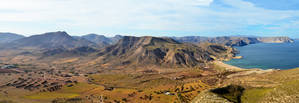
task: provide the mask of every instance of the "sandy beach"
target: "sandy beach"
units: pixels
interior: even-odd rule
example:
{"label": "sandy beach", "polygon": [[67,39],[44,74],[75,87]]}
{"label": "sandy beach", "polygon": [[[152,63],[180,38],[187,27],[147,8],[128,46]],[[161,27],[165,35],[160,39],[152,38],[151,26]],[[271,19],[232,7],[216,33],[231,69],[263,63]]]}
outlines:
{"label": "sandy beach", "polygon": [[214,64],[220,66],[220,67],[224,67],[226,70],[239,71],[247,70],[249,69],[242,68],[235,66],[223,63],[222,61],[214,61]]}
{"label": "sandy beach", "polygon": [[253,73],[260,74],[271,72],[275,71],[274,69],[270,69],[264,70],[257,68],[248,69],[242,68],[235,66],[223,63],[222,61],[214,61],[214,64],[220,66],[220,67],[224,67],[226,70],[233,71],[237,71],[238,73],[233,74],[226,76],[229,78],[237,76],[241,76],[253,74]]}

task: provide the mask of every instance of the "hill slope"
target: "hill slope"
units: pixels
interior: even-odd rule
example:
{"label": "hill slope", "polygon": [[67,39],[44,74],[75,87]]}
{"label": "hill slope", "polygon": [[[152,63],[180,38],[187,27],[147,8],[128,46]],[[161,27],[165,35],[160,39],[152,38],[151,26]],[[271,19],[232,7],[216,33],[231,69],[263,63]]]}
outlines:
{"label": "hill slope", "polygon": [[[207,62],[214,60],[217,58],[228,58],[233,56],[233,49],[231,48],[219,45],[211,45],[205,46],[205,48],[192,44],[181,43],[169,38],[145,37],[132,37],[126,36],[117,43],[117,44],[110,46],[101,51],[98,55],[99,56],[98,61],[100,63],[107,64],[113,66],[120,66],[124,65],[129,66],[145,66],[150,65],[166,67],[190,67],[203,66]],[[219,57],[218,53],[224,53]]]}
{"label": "hill slope", "polygon": [[[238,103],[296,103],[299,101],[298,94],[299,90],[297,87],[299,86],[299,82],[298,78],[299,68],[294,69],[286,70],[275,70],[273,71],[269,70],[265,70],[263,74],[260,69],[258,72],[250,72],[255,70],[254,69],[244,70],[238,73],[234,74],[228,75],[224,78],[222,78],[222,82],[219,83],[220,87],[213,89],[209,91],[200,93],[193,101],[195,103],[209,103],[215,101],[216,99],[220,101],[214,103],[224,103],[228,101]],[[233,86],[238,86],[244,88],[240,90],[237,88],[230,88]],[[220,90],[220,92],[215,92],[215,90]],[[239,99],[239,102],[234,101]]]}
{"label": "hill slope", "polygon": [[19,48],[28,47],[45,49],[62,48],[73,48],[87,46],[96,46],[95,44],[86,40],[82,39],[75,39],[67,34],[66,32],[62,32],[58,31],[60,32],[51,32],[39,35],[29,36],[31,37],[24,38],[11,42],[10,45],[15,48]]}
{"label": "hill slope", "polygon": [[119,40],[124,36],[117,35],[113,37],[107,37],[103,35],[92,34],[88,34],[88,35],[81,36],[81,38],[83,38],[95,43],[101,46],[105,46],[114,44],[118,42],[118,40]]}
{"label": "hill slope", "polygon": [[0,33],[0,43],[6,43],[19,39],[26,37],[25,36],[17,34],[11,33]]}

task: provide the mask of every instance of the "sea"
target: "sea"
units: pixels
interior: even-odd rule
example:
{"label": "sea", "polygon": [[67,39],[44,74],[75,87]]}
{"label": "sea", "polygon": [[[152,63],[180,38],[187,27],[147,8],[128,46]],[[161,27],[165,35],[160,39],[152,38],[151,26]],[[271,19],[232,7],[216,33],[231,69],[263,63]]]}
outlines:
{"label": "sea", "polygon": [[241,59],[234,59],[226,62],[224,63],[243,68],[251,69],[250,68],[271,69],[291,69],[299,67],[299,40],[297,40],[293,43],[265,43],[251,44],[246,46],[240,47],[236,47],[240,53],[236,55],[244,57]]}

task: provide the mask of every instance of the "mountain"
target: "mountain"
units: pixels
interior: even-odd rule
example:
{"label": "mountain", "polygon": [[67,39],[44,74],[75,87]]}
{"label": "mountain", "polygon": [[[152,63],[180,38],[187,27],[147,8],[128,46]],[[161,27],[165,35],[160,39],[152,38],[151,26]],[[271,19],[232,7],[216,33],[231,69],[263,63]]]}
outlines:
{"label": "mountain", "polygon": [[6,43],[19,39],[26,37],[25,36],[17,34],[11,33],[0,33],[0,43]]}
{"label": "mountain", "polygon": [[83,56],[99,51],[93,48],[89,47],[84,46],[86,47],[80,47],[68,50],[69,49],[59,48],[48,50],[42,53],[42,57],[49,57],[53,56],[64,57],[79,56]]}
{"label": "mountain", "polygon": [[257,39],[258,38],[252,37],[215,37],[217,38],[212,38],[208,40],[207,41],[207,42],[214,43],[223,44],[229,46],[243,46],[251,44],[259,43],[262,42]]}
{"label": "mountain", "polygon": [[106,37],[103,35],[91,34],[87,34],[89,35],[85,35],[81,37],[84,38],[92,42],[102,45],[108,45],[113,42],[109,39],[111,38]]}
{"label": "mountain", "polygon": [[294,41],[291,38],[287,37],[258,37],[252,36],[248,37],[242,36],[232,36],[214,37],[210,37],[192,36],[188,36],[186,37],[171,37],[174,39],[181,42],[198,43],[206,42],[213,43],[223,44],[229,46],[243,46],[251,44],[262,43],[289,43]]}
{"label": "mountain", "polygon": [[[218,58],[220,59],[225,58],[231,57],[234,55],[233,52],[234,50],[232,48],[215,44],[216,45],[208,44],[205,46],[198,46],[193,44],[187,43],[181,43],[174,40],[170,38],[162,38],[146,36],[147,37],[138,37],[126,36],[114,45],[107,47],[97,54],[99,57],[97,62],[107,65],[116,66],[134,66],[143,67],[150,66],[173,67],[192,67],[203,66],[207,62],[212,61]],[[221,57],[218,57],[220,53],[224,53],[226,55],[221,55]]]}
{"label": "mountain", "polygon": [[261,37],[259,38],[258,39],[258,40],[264,43],[282,43],[287,42],[290,43],[295,41],[293,40],[288,37]]}
{"label": "mountain", "polygon": [[204,41],[206,41],[210,39],[209,37],[197,36],[186,36],[182,37],[171,37],[171,38],[180,42],[185,42],[194,43],[198,43]]}
{"label": "mountain", "polygon": [[87,34],[89,35],[85,35],[81,37],[84,38],[101,46],[105,46],[114,44],[118,42],[118,40],[119,40],[124,36],[118,35],[117,35],[114,37],[107,37],[103,35],[91,34]]}
{"label": "mountain", "polygon": [[39,35],[35,35],[28,37],[16,40],[8,44],[12,46],[10,47],[17,48],[22,48],[27,47],[45,49],[62,48],[74,48],[86,46],[96,47],[96,44],[84,39],[75,39],[66,33],[66,32],[59,31],[57,32],[51,32]]}
{"label": "mountain", "polygon": [[118,41],[124,37],[125,36],[119,35],[115,35],[115,36],[110,38],[113,44],[117,43]]}

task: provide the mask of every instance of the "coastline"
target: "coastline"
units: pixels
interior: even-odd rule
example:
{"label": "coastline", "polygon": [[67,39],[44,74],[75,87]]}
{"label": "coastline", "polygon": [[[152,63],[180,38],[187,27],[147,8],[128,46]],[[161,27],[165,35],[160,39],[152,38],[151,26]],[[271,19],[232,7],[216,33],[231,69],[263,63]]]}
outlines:
{"label": "coastline", "polygon": [[[293,40],[295,41],[287,42],[266,42],[254,44],[256,46],[249,46],[253,44],[243,46],[245,47],[241,46],[239,48],[235,48],[238,52],[236,53],[234,57],[232,57],[228,60],[226,61],[230,61],[232,62],[228,62],[224,61],[218,65],[222,65],[222,64],[227,65],[223,67],[228,67],[232,66],[233,67],[240,66],[239,69],[256,69],[267,70],[271,69],[278,70],[287,70],[297,68],[299,68],[296,62],[296,54],[298,46],[298,40]],[[243,59],[243,56],[247,58]],[[255,61],[256,58],[261,58],[256,60]],[[276,45],[276,44],[280,44],[281,45]],[[263,45],[266,44],[268,45]],[[291,51],[293,52],[288,52]],[[231,66],[226,66],[229,65]]]}
{"label": "coastline", "polygon": [[225,68],[225,70],[233,71],[238,72],[227,76],[229,78],[235,77],[238,76],[243,76],[253,74],[259,74],[268,73],[276,71],[280,71],[275,69],[270,69],[264,70],[259,68],[255,68],[247,69],[231,65],[225,63],[221,61],[214,61],[213,63],[218,66]]}
{"label": "coastline", "polygon": [[248,70],[248,69],[243,68],[231,65],[225,63],[221,61],[216,61],[212,62],[216,65],[217,65],[221,67],[223,67],[227,70],[235,71],[239,71]]}

